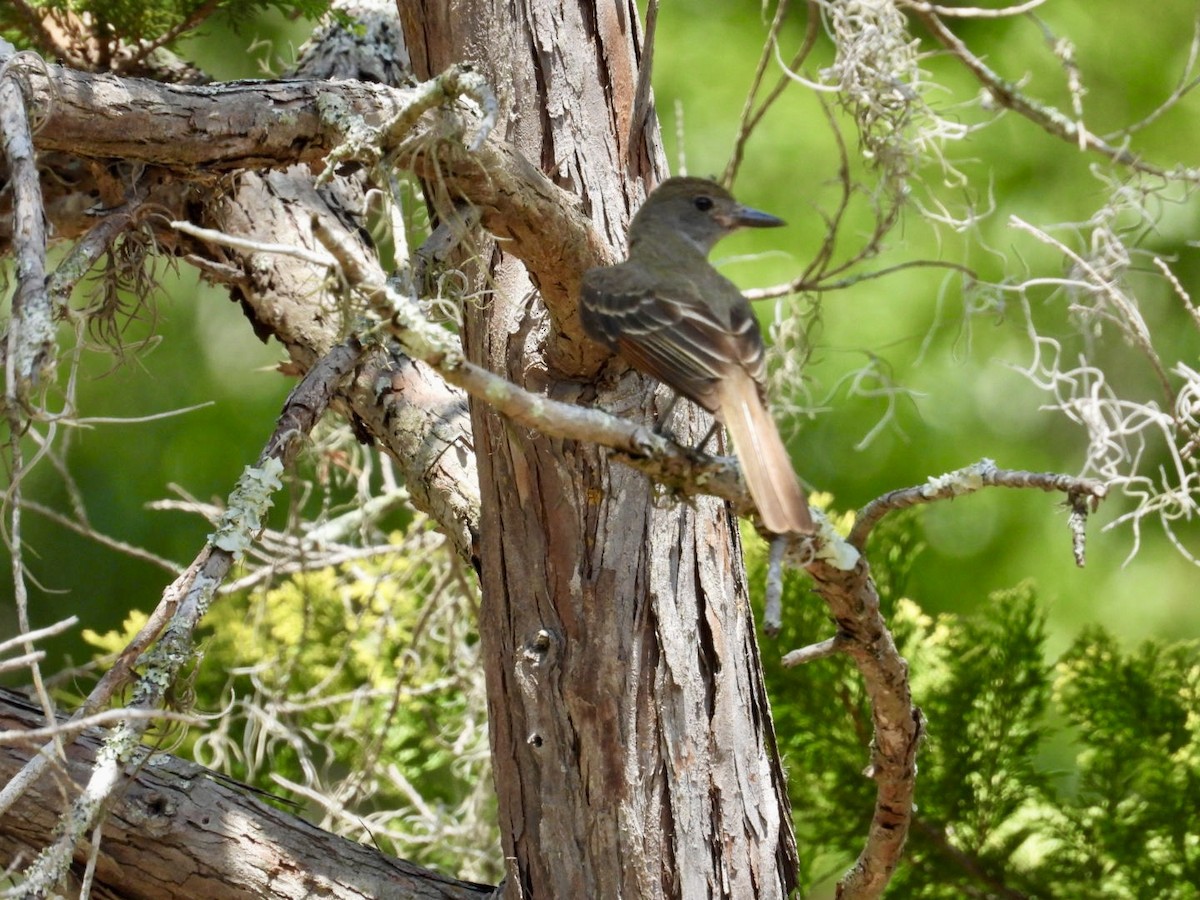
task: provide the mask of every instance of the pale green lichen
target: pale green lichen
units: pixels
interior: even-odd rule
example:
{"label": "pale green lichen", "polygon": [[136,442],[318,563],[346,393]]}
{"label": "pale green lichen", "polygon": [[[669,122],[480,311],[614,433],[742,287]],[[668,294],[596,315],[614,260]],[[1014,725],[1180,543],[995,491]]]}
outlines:
{"label": "pale green lichen", "polygon": [[939,476],[931,476],[922,490],[922,494],[927,497],[961,496],[975,492],[984,487],[985,479],[995,472],[995,461],[986,458],[970,466]]}
{"label": "pale green lichen", "polygon": [[283,463],[274,457],[268,459],[259,467],[246,467],[229,499],[229,505],[220,520],[216,531],[209,536],[209,541],[217,548],[231,553],[238,559],[248,549],[261,531],[265,517],[272,505],[272,494],[283,486],[279,476],[283,470]]}

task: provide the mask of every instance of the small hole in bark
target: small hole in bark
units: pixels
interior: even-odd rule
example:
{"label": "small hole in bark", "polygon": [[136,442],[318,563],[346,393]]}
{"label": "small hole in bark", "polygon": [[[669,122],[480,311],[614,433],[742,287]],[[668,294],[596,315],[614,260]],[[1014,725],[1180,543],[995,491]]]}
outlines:
{"label": "small hole in bark", "polygon": [[529,736],[527,740],[530,745],[539,749],[543,744],[543,739],[541,735],[534,733]]}

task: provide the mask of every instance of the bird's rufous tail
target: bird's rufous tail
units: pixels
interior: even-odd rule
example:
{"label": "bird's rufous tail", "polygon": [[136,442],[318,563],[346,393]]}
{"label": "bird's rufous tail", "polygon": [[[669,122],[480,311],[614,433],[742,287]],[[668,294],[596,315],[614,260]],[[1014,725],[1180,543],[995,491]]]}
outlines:
{"label": "bird's rufous tail", "polygon": [[752,498],[755,502],[764,525],[769,531],[779,534],[813,532],[814,526],[808,505],[777,427],[760,396],[757,383],[745,371],[733,371],[720,379],[717,386],[720,416],[729,432]]}

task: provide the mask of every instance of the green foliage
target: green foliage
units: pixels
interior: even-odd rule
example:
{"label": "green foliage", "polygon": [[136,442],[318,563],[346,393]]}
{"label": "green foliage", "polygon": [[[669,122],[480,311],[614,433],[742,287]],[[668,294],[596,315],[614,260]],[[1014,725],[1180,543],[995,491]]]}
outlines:
{"label": "green foliage", "polygon": [[1061,809],[1054,822],[1060,846],[1046,867],[1066,883],[1102,883],[1104,891],[1089,896],[1134,897],[1200,897],[1200,647],[1194,642],[1169,646],[1148,640],[1131,653],[1123,653],[1113,636],[1097,626],[1089,627],[1059,662],[1054,701],[1078,734],[1082,748],[1077,758],[1077,788],[1072,804]]}
{"label": "green foliage", "polygon": [[[1037,753],[1049,734],[1045,717],[1050,695],[1050,672],[1043,660],[1044,622],[1031,584],[993,594],[984,614],[974,617],[909,615],[916,624],[902,645],[902,651],[913,659],[915,697],[927,718],[929,731],[919,759],[918,820],[903,868],[895,882],[924,897],[960,897],[974,889],[987,891],[1002,883],[1023,893],[1042,893],[1024,874],[1017,857],[1028,841],[1037,840],[1037,810],[1047,792],[1048,776],[1037,767]],[[904,600],[901,608],[916,609]]]}
{"label": "green foliage", "polygon": [[[918,758],[917,811],[904,858],[889,891],[890,896],[927,898],[1032,897],[1190,898],[1200,896],[1200,662],[1200,645],[1151,641],[1129,650],[1102,627],[1087,626],[1055,665],[1045,662],[1045,619],[1033,584],[993,593],[984,611],[973,616],[929,615],[894,590],[918,550],[907,522],[885,523],[872,542],[872,556],[881,562],[881,599],[898,644],[910,664],[915,698],[929,724]],[[804,591],[804,579],[797,574],[785,584],[785,625],[775,650],[766,643],[764,660],[780,747],[786,758],[797,833],[802,852],[802,881],[810,890],[838,878],[861,849],[874,800],[874,785],[861,774],[869,759],[870,718],[857,673],[847,659],[835,657],[786,671],[777,663],[782,652],[829,637],[831,626],[824,610]]]}

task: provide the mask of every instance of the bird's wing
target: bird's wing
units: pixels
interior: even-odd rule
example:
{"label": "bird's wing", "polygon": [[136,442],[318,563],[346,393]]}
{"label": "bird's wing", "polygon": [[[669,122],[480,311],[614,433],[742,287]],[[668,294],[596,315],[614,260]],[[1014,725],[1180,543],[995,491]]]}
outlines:
{"label": "bird's wing", "polygon": [[715,384],[730,368],[742,368],[761,385],[764,373],[764,355],[760,329],[747,302],[729,281],[701,284],[674,272],[669,280],[652,278],[644,272],[620,271],[623,267],[590,271],[583,281],[582,300],[585,327],[593,338],[604,342],[639,370],[657,378],[713,412],[719,407]]}

